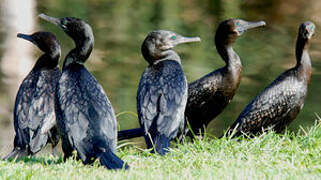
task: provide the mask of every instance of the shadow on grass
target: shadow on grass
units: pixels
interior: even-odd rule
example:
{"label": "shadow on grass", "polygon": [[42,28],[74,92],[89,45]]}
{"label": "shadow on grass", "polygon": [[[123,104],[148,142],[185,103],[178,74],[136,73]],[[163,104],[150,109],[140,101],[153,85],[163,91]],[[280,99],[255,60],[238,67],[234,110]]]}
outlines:
{"label": "shadow on grass", "polygon": [[61,156],[57,157],[52,157],[52,156],[50,157],[25,157],[18,159],[10,159],[6,161],[11,162],[23,162],[27,164],[36,164],[51,165],[64,163],[63,158]]}

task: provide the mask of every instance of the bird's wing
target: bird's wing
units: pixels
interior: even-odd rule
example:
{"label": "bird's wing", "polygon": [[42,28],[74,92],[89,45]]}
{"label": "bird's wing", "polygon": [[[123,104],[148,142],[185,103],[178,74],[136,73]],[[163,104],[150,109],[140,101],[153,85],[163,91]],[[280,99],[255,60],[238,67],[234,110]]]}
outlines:
{"label": "bird's wing", "polygon": [[140,122],[141,126],[145,128],[145,132],[157,130],[159,134],[163,134],[169,137],[175,135],[179,127],[183,125],[184,121],[184,112],[186,104],[187,98],[187,84],[185,76],[183,72],[179,63],[172,61],[166,62],[165,60],[163,63],[159,63],[147,68],[143,74],[140,82],[138,91],[137,96],[137,108]]}
{"label": "bird's wing", "polygon": [[33,89],[36,86],[37,76],[36,74],[30,73],[23,81],[20,86],[16,97],[14,109],[14,118],[15,128],[18,129],[24,129],[28,128],[29,121],[28,116],[29,118],[29,110],[34,93]]}
{"label": "bird's wing", "polygon": [[63,116],[62,125],[66,135],[67,135],[70,142],[76,149],[84,154],[92,153],[92,145],[96,139],[104,139],[113,152],[116,150],[117,130],[117,123],[113,109],[102,87],[98,83],[96,79],[82,66],[75,74],[71,70],[68,74],[64,72],[59,83],[58,99]]}
{"label": "bird's wing", "polygon": [[16,134],[15,141],[15,146],[24,147],[25,147],[29,144],[30,140],[30,136],[31,136],[29,128],[29,110],[31,103],[31,102],[33,95],[33,87],[35,87],[35,83],[37,79],[37,74],[32,73],[28,73],[30,74],[23,80],[22,84],[21,84],[16,97],[14,109],[14,126]]}
{"label": "bird's wing", "polygon": [[222,82],[224,69],[222,68],[214,71],[206,75],[201,78],[194,81],[188,84],[188,101],[187,106],[193,108],[194,106],[199,107],[207,101],[216,92],[220,82]]}
{"label": "bird's wing", "polygon": [[286,82],[286,84],[281,82],[275,81],[270,85],[251,102],[240,115],[236,122],[232,125],[231,130],[237,126],[237,131],[242,132],[262,131],[261,127],[268,127],[274,125],[278,120],[283,118],[290,110],[295,107],[296,103],[290,103],[295,102],[298,98],[296,94],[297,89],[292,88],[293,86]]}
{"label": "bird's wing", "polygon": [[34,131],[40,126],[45,125],[49,129],[54,125],[56,120],[54,108],[54,95],[56,88],[56,84],[60,75],[60,71],[57,67],[57,69],[50,71],[43,71],[36,73],[31,74],[25,79],[21,85],[17,96],[15,108],[15,117],[19,125],[19,128],[28,128]]}
{"label": "bird's wing", "polygon": [[[31,146],[32,151],[34,143],[31,139],[38,138],[35,136],[43,136],[40,132],[40,128],[46,127],[48,130],[55,125],[56,120],[54,108],[54,95],[56,87],[57,82],[60,75],[60,70],[57,68],[53,70],[37,71],[31,71],[22,83],[19,89],[16,99],[14,110],[14,123],[16,134],[16,140],[15,144],[22,147],[28,144]],[[45,141],[40,143],[46,143]],[[42,132],[46,133],[47,131]]]}

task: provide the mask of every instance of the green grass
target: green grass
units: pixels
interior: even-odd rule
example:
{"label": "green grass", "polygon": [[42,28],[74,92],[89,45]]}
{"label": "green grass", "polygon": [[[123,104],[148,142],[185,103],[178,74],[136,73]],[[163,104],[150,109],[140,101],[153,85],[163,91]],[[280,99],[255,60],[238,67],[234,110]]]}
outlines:
{"label": "green grass", "polygon": [[247,139],[241,138],[232,140],[227,138],[219,139],[206,138],[193,143],[189,142],[171,149],[171,153],[163,157],[154,154],[150,154],[147,150],[142,150],[133,146],[127,146],[118,151],[118,155],[123,159],[131,166],[130,170],[109,171],[99,166],[98,162],[91,166],[85,166],[79,161],[73,159],[63,162],[61,158],[47,157],[41,157],[27,158],[17,162],[0,161],[0,179],[105,179],[208,179],[315,179],[321,178],[321,125],[320,122],[307,131],[302,130],[301,133],[285,133],[281,135],[270,132],[254,139]]}

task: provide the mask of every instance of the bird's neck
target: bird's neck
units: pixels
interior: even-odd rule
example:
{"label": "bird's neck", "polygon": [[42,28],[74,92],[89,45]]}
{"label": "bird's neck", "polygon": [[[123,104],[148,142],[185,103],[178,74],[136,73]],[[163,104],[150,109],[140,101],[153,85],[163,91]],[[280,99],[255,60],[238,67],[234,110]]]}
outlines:
{"label": "bird's neck", "polygon": [[162,52],[161,51],[159,58],[160,56],[160,58],[154,61],[153,64],[157,64],[159,62],[166,60],[171,60],[176,61],[180,63],[181,63],[180,57],[179,56],[174,50],[170,49]]}
{"label": "bird's neck", "polygon": [[309,45],[309,40],[301,37],[299,36],[297,40],[296,48],[296,52],[297,66],[311,67],[311,63],[308,51]]}
{"label": "bird's neck", "polygon": [[227,44],[222,44],[216,43],[216,47],[218,52],[224,61],[225,61],[226,65],[225,67],[230,71],[238,71],[240,70],[242,66],[241,61],[237,53],[234,51],[231,43]]}
{"label": "bird's neck", "polygon": [[38,69],[47,68],[51,69],[58,66],[58,62],[60,57],[60,54],[55,56],[54,56],[51,54],[46,53],[39,57],[39,58],[36,63],[34,67],[34,69]]}
{"label": "bird's neck", "polygon": [[310,57],[308,52],[309,44],[309,40],[305,38],[303,38],[299,36],[297,40],[296,49],[296,56],[297,62],[296,67],[298,70],[299,76],[303,77],[303,78],[307,79],[307,82],[309,82],[312,70]]}
{"label": "bird's neck", "polygon": [[219,28],[216,33],[215,38],[215,42],[216,48],[218,52],[224,61],[225,61],[226,65],[225,67],[230,71],[239,71],[241,68],[241,62],[239,57],[235,51],[233,50],[233,46],[236,40],[237,36],[233,34],[227,34],[225,29],[223,29]]}
{"label": "bird's neck", "polygon": [[69,52],[65,59],[63,66],[63,68],[68,66],[69,65],[73,63],[82,64],[84,64],[86,60],[87,60],[91,53],[93,48],[93,41],[89,40],[85,40],[87,41],[74,42],[76,43],[76,47]]}

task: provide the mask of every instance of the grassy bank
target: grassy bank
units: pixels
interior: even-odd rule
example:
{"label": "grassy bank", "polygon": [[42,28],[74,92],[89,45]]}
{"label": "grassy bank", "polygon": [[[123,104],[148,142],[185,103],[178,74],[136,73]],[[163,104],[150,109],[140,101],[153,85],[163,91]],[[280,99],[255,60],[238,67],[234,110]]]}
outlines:
{"label": "grassy bank", "polygon": [[47,157],[43,157],[28,158],[18,162],[12,162],[0,161],[0,179],[92,179],[223,179],[289,179],[317,179],[321,177],[321,127],[320,123],[308,130],[297,134],[286,133],[281,135],[270,132],[254,139],[235,139],[231,140],[227,138],[209,140],[209,138],[192,143],[186,143],[175,148],[173,148],[169,154],[163,157],[158,155],[150,154],[146,151],[142,151],[133,146],[123,148],[119,151],[118,155],[128,163],[132,168],[128,171],[109,171],[101,167],[97,163],[92,166],[84,166],[81,162],[71,159],[64,163],[61,158]]}

